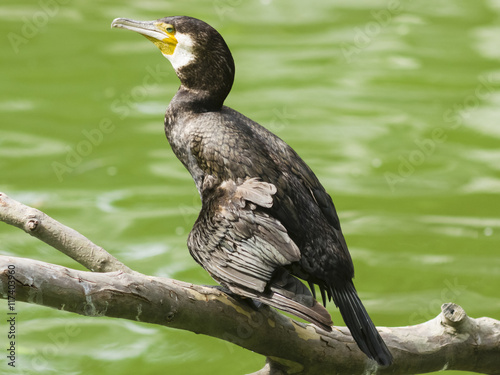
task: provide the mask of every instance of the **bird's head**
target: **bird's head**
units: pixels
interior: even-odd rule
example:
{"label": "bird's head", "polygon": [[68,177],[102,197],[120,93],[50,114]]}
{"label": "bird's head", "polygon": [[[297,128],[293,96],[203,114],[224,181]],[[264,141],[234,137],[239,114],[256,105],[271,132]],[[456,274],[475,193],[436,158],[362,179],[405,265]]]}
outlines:
{"label": "bird's head", "polygon": [[139,21],[123,18],[117,18],[112,22],[111,27],[128,29],[139,33],[143,35],[159,48],[161,52],[171,63],[185,88],[197,91],[208,91],[213,95],[221,97],[223,101],[231,89],[234,78],[234,62],[229,49],[221,35],[212,27],[206,23],[195,18],[184,16],[164,17],[154,21]]}

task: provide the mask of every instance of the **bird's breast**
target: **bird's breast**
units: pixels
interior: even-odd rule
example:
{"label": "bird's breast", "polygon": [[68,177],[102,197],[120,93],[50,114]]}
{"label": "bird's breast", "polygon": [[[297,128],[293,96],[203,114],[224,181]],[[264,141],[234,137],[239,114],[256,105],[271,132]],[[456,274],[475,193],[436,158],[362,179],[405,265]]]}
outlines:
{"label": "bird's breast", "polygon": [[197,145],[201,143],[203,138],[198,129],[193,122],[187,121],[181,118],[170,116],[168,110],[165,119],[165,131],[167,139],[173,151],[176,156],[190,173],[201,196],[201,191],[205,172],[199,162],[196,152]]}

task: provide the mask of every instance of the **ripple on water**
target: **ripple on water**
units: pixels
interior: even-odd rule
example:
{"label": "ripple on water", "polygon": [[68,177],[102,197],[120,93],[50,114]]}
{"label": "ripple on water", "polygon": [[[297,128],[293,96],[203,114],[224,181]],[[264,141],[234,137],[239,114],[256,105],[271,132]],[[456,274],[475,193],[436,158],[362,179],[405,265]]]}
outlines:
{"label": "ripple on water", "polygon": [[164,254],[169,251],[169,247],[165,243],[161,242],[157,242],[155,243],[143,243],[131,245],[125,249],[121,251],[121,256],[125,257],[129,261],[138,260],[142,260]]}
{"label": "ripple on water", "polygon": [[473,150],[472,148],[467,154],[467,159],[472,160],[481,165],[483,165],[491,169],[491,171],[500,171],[500,162],[499,164],[500,156],[500,149],[479,149]]}
{"label": "ripple on water", "polygon": [[480,108],[475,109],[473,115],[470,113],[466,114],[468,118],[467,122],[471,125],[470,128],[473,128],[476,132],[481,133],[488,137],[500,138],[500,128],[497,121],[500,116],[500,109],[496,106],[490,105],[492,106],[484,106]]}
{"label": "ripple on water", "polygon": [[0,111],[3,112],[13,112],[26,111],[33,110],[35,107],[35,103],[34,105],[33,101],[27,100],[12,100],[10,101],[6,101],[0,102]]}
{"label": "ripple on water", "polygon": [[498,60],[500,60],[500,51],[498,47],[500,31],[500,26],[488,26],[486,27],[478,27],[472,31],[472,35],[475,40],[474,48],[482,55],[487,58]]}
{"label": "ripple on water", "polygon": [[65,143],[53,139],[32,134],[2,130],[0,133],[0,157],[17,158],[31,157],[60,154],[66,152]]}
{"label": "ripple on water", "polygon": [[489,217],[462,217],[448,216],[428,215],[424,215],[417,218],[418,221],[425,224],[431,224],[431,230],[435,233],[439,233],[447,236],[456,237],[462,237],[477,238],[482,235],[489,237],[496,231],[496,228],[500,228],[500,219]]}
{"label": "ripple on water", "polygon": [[492,194],[496,194],[500,193],[500,179],[493,177],[483,176],[485,177],[477,177],[473,179],[466,185],[461,188],[462,191],[469,194],[478,193]]}

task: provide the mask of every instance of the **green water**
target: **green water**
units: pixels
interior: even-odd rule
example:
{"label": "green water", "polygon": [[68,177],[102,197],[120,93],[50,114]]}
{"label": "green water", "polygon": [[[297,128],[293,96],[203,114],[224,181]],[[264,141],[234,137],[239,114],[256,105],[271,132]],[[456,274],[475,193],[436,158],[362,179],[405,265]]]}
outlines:
{"label": "green water", "polygon": [[[209,277],[190,257],[184,242],[201,206],[192,180],[172,153],[163,134],[163,113],[179,82],[169,64],[149,41],[131,32],[109,28],[112,18],[153,19],[168,15],[184,14],[204,19],[221,31],[233,52],[237,67],[236,84],[226,103],[264,125],[286,140],[311,166],[334,199],[355,264],[357,289],[377,326],[405,326],[425,321],[439,314],[441,304],[452,301],[462,305],[470,316],[500,318],[500,146],[500,5],[498,1],[316,1],[229,0],[172,2],[168,1],[116,1],[50,0],[44,1],[4,0],[0,6],[0,190],[80,231],[137,271],[197,283],[213,283]],[[0,374],[242,374],[259,370],[264,364],[263,357],[221,341],[191,333],[115,319],[83,317],[33,305],[19,304],[18,367],[14,370],[0,357]],[[72,260],[16,229],[0,223],[0,252],[82,269]],[[6,346],[6,323],[0,324],[0,344]],[[342,324],[338,311],[330,304],[335,323]]]}

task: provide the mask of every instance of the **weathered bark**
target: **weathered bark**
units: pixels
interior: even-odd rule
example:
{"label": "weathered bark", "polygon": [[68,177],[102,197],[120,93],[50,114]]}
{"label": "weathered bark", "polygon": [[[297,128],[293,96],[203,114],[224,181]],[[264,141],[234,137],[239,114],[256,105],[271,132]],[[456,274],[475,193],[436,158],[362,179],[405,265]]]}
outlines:
{"label": "weathered bark", "polygon": [[[452,304],[443,305],[441,314],[429,321],[415,326],[406,327],[378,328],[394,357],[394,364],[387,368],[382,368],[367,358],[356,346],[346,327],[335,327],[330,334],[313,325],[299,323],[267,307],[256,310],[244,301],[227,295],[216,288],[194,285],[180,281],[148,276],[133,272],[111,257],[106,269],[116,268],[115,272],[96,273],[73,270],[60,266],[28,259],[0,256],[0,292],[3,299],[8,297],[8,281],[14,281],[16,300],[38,304],[89,316],[106,316],[147,322],[204,334],[229,341],[267,357],[267,365],[255,374],[413,374],[444,370],[464,370],[487,374],[500,374],[500,322],[490,318],[470,319],[459,306]],[[0,219],[24,229],[33,214],[22,205],[0,194]],[[58,243],[76,250],[64,251],[85,266],[95,267],[92,257],[85,246],[74,247],[71,243],[74,233],[78,244],[82,236],[56,222],[65,237]],[[37,227],[47,228],[52,219],[36,210]],[[61,237],[60,233],[53,229],[44,231],[45,236]]]}

